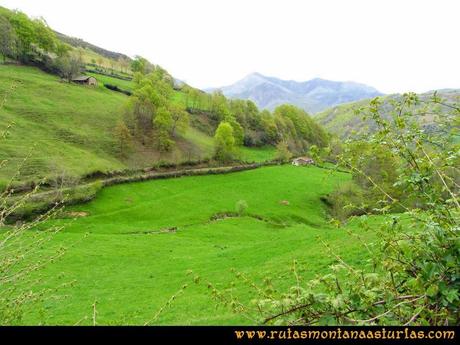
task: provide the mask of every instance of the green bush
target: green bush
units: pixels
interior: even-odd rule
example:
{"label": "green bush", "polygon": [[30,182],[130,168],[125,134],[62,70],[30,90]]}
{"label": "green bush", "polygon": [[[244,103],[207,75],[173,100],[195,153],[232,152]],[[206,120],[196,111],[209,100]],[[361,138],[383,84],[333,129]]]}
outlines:
{"label": "green bush", "polygon": [[248,207],[248,205],[246,201],[244,200],[240,200],[236,203],[235,207],[236,213],[240,216],[242,216],[246,214]]}

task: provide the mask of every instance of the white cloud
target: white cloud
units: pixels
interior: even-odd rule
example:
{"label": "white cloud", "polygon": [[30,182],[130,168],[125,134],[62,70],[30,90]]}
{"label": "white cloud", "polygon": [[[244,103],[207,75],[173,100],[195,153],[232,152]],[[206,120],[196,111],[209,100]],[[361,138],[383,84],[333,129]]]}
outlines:
{"label": "white cloud", "polygon": [[0,5],[21,10],[32,16],[43,16],[54,29],[78,37],[105,48],[133,55],[142,55],[168,69],[173,75],[199,87],[214,86],[229,84],[254,71],[286,79],[305,80],[315,77],[337,80],[351,80],[371,85],[384,92],[425,91],[438,88],[455,87],[460,88],[460,46],[458,42],[460,31],[460,1],[456,0],[374,0],[191,0],[71,1],[39,0],[0,0]]}

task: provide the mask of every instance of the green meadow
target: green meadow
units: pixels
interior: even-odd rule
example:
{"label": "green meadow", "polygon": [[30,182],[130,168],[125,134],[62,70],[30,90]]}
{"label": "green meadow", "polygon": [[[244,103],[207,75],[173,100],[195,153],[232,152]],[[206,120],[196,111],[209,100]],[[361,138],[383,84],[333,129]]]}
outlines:
{"label": "green meadow", "polygon": [[[57,219],[46,225],[63,225],[64,229],[54,237],[47,249],[51,252],[59,246],[69,247],[66,254],[59,260],[36,273],[45,280],[35,289],[54,288],[73,281],[73,286],[59,288],[25,315],[22,324],[92,324],[93,304],[97,301],[97,324],[143,324],[154,318],[153,324],[207,325],[250,324],[256,321],[242,314],[235,314],[228,308],[214,302],[207,286],[208,281],[221,290],[238,297],[242,303],[249,305],[256,294],[247,284],[236,279],[232,269],[245,274],[258,284],[268,277],[280,292],[295,283],[290,268],[294,259],[298,261],[300,274],[306,279],[325,272],[333,261],[320,242],[320,238],[335,248],[348,262],[359,263],[367,258],[362,248],[342,230],[332,227],[327,221],[326,212],[320,198],[348,179],[349,175],[313,167],[297,167],[282,165],[229,174],[190,177],[125,184],[105,188],[89,203],[67,208],[65,213],[85,215],[74,219]],[[169,307],[156,314],[185,283],[186,288]],[[246,201],[247,207],[241,215],[236,214],[236,204],[242,200]],[[365,237],[370,236],[358,227],[350,224],[351,229],[360,233]],[[200,276],[199,283],[194,283],[194,278]]]}

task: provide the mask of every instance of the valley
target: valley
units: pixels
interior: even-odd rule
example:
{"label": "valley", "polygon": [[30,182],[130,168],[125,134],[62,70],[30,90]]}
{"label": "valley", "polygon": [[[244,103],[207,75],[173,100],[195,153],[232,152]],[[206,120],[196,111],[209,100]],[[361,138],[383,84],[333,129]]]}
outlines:
{"label": "valley", "polygon": [[[269,28],[253,25],[265,18],[252,15],[249,23],[261,32],[253,36],[246,32],[239,39],[251,45],[233,46],[233,31],[203,47],[190,49],[188,31],[202,23],[195,20],[189,28],[177,20],[154,32],[152,28],[168,16],[155,8],[154,19],[134,23],[148,29],[132,32],[134,25],[128,25],[130,8],[123,8],[123,26],[110,24],[111,16],[98,17],[99,43],[102,36],[112,48],[122,41],[127,51],[141,51],[162,62],[169,56],[177,76],[143,56],[109,50],[61,32],[62,25],[52,28],[44,18],[0,6],[0,326],[117,326],[121,325],[238,326],[442,326],[459,325],[460,287],[460,216],[460,89],[385,94],[363,83],[316,78],[305,81],[285,80],[253,72],[234,84],[201,90],[184,80],[229,80],[244,70],[263,70],[270,55],[277,56],[270,36],[265,43],[258,36]],[[339,34],[336,29],[317,49],[309,49],[326,28],[323,23],[314,27],[315,37],[302,35],[277,64],[287,72],[297,60],[299,75],[316,75],[324,51]],[[348,46],[357,33],[349,34],[324,59],[323,75],[346,76],[331,67],[338,63],[345,71],[366,52],[361,43],[362,27],[358,20],[360,45],[354,58],[342,52],[344,41]],[[372,68],[359,67],[352,76],[367,76],[363,71],[393,71],[374,62],[383,49],[371,59],[363,58]],[[212,26],[205,17],[206,33],[219,32],[220,16],[213,16]],[[99,4],[84,9],[89,19]],[[104,9],[106,15],[116,10],[116,5]],[[167,36],[175,30],[180,34],[175,40]],[[384,75],[379,82],[389,84],[390,76]],[[198,67],[208,60],[209,72]],[[295,33],[277,36],[283,42]],[[222,41],[226,49],[213,54]],[[262,53],[256,64],[251,57]]]}
{"label": "valley", "polygon": [[[218,176],[202,176],[135,183],[104,188],[91,203],[67,208],[65,213],[82,212],[88,216],[71,219],[58,219],[51,222],[65,227],[52,240],[48,250],[64,244],[69,248],[63,257],[39,273],[47,279],[35,288],[59,286],[64,283],[73,282],[72,287],[62,287],[52,292],[54,297],[37,306],[23,319],[24,324],[69,324],[91,325],[92,304],[97,300],[98,324],[145,324],[186,283],[188,288],[152,323],[159,324],[203,325],[250,324],[264,316],[250,311],[249,318],[213,301],[207,282],[211,283],[228,295],[235,296],[252,311],[251,300],[256,296],[252,288],[234,276],[233,269],[250,277],[257,284],[263,284],[264,279],[270,278],[274,287],[282,291],[296,280],[289,271],[294,259],[298,262],[299,272],[305,280],[328,270],[328,266],[334,261],[320,241],[325,240],[337,249],[351,262],[358,263],[367,259],[359,244],[351,239],[344,242],[345,229],[338,229],[328,224],[320,197],[350,177],[346,174],[336,173],[314,167],[276,166]],[[373,239],[373,234],[360,230],[356,223],[351,223],[347,228],[357,230],[364,238]],[[236,205],[241,199],[247,203],[247,208],[238,215]],[[230,216],[212,220],[218,214]],[[200,283],[193,282],[199,276]]]}

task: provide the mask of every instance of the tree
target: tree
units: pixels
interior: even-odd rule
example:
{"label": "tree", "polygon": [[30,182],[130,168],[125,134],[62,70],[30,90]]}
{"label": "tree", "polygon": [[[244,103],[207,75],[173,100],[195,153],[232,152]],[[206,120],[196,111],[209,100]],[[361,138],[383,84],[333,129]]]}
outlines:
{"label": "tree", "polygon": [[84,60],[85,51],[82,47],[78,47],[77,49],[76,47],[76,50],[74,54],[75,54],[78,58],[83,64]]}
{"label": "tree", "polygon": [[[200,105],[201,94],[200,90],[190,87],[189,86],[186,90],[188,96],[190,96],[187,99],[187,107],[193,110],[199,109]],[[189,102],[190,100],[190,104]]]}
{"label": "tree", "polygon": [[284,140],[289,142],[297,147],[297,151],[302,152],[306,150],[311,144],[317,145],[319,147],[326,147],[329,139],[327,134],[322,127],[318,124],[303,110],[292,105],[285,104],[277,107],[274,112],[274,120],[279,134]]}
{"label": "tree", "polygon": [[169,111],[171,115],[172,123],[171,134],[173,137],[176,136],[177,132],[182,134],[185,133],[189,125],[189,116],[187,112],[181,107],[174,104],[169,105]]}
{"label": "tree", "polygon": [[239,146],[243,145],[244,137],[244,132],[243,128],[240,124],[233,116],[229,114],[225,117],[225,121],[231,125],[233,129],[233,135],[235,139],[235,146]]}
{"label": "tree", "polygon": [[118,64],[120,68],[120,71],[124,73],[128,73],[127,72],[129,65],[129,60],[123,57],[120,57],[118,60]]}
{"label": "tree", "polygon": [[226,119],[231,114],[226,97],[223,94],[221,90],[215,90],[211,95],[210,102],[211,100],[211,109],[210,109],[214,116],[214,119],[218,121],[222,121]]}
{"label": "tree", "polygon": [[35,61],[39,60],[43,52],[48,53],[57,53],[60,44],[55,34],[48,26],[46,22],[43,18],[40,18],[32,20],[28,18],[28,16],[21,12],[17,11],[8,11],[6,15],[17,36],[17,53],[20,60],[24,62]]}
{"label": "tree", "polygon": [[157,139],[157,146],[160,151],[165,152],[171,150],[174,144],[174,142],[170,137],[174,123],[170,111],[165,107],[161,107],[156,111],[155,117],[153,121],[154,127],[157,131],[156,135]]}
{"label": "tree", "polygon": [[82,72],[82,62],[77,53],[71,52],[57,59],[56,65],[60,73],[60,75],[70,83],[72,80]]}
{"label": "tree", "polygon": [[115,67],[117,63],[115,60],[111,59],[109,61],[111,69],[111,73],[114,74],[115,70]]}
{"label": "tree", "polygon": [[0,15],[0,55],[2,55],[3,60],[5,63],[6,57],[15,58],[16,56],[17,37],[15,31],[13,27],[5,16]]}
{"label": "tree", "polygon": [[131,63],[131,68],[134,73],[138,72],[144,75],[145,75],[153,71],[153,65],[146,59],[140,56],[136,56],[134,60]]}
{"label": "tree", "polygon": [[114,129],[114,134],[118,142],[118,152],[120,156],[125,157],[129,149],[131,148],[132,144],[132,136],[129,130],[124,121],[119,120],[116,125]]}
{"label": "tree", "polygon": [[263,141],[265,144],[269,144],[271,145],[276,143],[280,138],[280,134],[278,131],[274,118],[271,113],[267,110],[263,110],[261,113],[261,125],[263,133]]}
{"label": "tree", "polygon": [[292,153],[289,150],[288,144],[284,141],[281,141],[277,144],[276,149],[276,154],[275,159],[278,161],[283,162],[287,162],[292,157]]}
{"label": "tree", "polygon": [[230,123],[226,122],[221,122],[216,130],[214,138],[215,142],[215,158],[219,161],[224,162],[228,162],[233,160],[235,155],[235,139],[233,135],[233,128]]}
{"label": "tree", "polygon": [[98,56],[97,59],[97,63],[99,67],[99,68],[103,69],[104,67],[104,60],[102,56]]}

